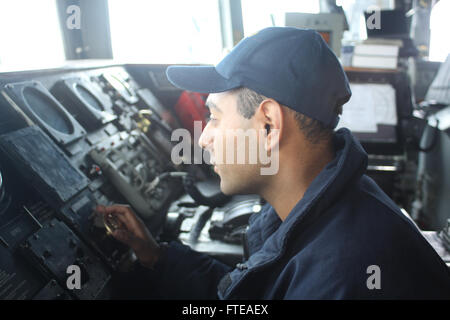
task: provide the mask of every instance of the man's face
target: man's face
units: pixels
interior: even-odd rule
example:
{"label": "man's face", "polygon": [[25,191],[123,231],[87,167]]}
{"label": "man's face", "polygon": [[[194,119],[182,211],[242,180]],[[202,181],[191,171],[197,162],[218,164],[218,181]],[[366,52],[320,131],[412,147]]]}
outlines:
{"label": "man's face", "polygon": [[[210,110],[211,116],[199,139],[199,145],[210,153],[215,172],[220,176],[221,180],[220,186],[223,193],[228,194],[236,194],[255,193],[257,185],[260,181],[260,165],[249,159],[249,153],[255,152],[254,148],[249,148],[249,138],[243,138],[245,142],[245,148],[242,148],[243,144],[237,142],[242,136],[236,136],[236,132],[253,132],[257,134],[258,130],[261,126],[254,118],[248,119],[244,118],[237,110],[237,97],[233,94],[226,92],[220,93],[210,94],[206,103]],[[238,157],[242,158],[238,163]]]}

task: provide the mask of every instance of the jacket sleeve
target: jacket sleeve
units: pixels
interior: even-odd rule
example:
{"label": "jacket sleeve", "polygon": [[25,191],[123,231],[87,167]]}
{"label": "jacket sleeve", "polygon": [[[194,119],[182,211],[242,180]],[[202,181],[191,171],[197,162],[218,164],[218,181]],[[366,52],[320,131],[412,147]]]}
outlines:
{"label": "jacket sleeve", "polygon": [[[146,293],[144,298],[163,299],[217,299],[217,286],[222,277],[228,272],[232,270],[232,268],[209,256],[193,250],[189,247],[173,240],[169,245],[160,259],[153,269],[149,269],[139,265],[131,277],[128,277],[128,289],[131,285],[136,287],[134,291],[139,290]],[[143,298],[143,296],[135,296],[132,298]]]}

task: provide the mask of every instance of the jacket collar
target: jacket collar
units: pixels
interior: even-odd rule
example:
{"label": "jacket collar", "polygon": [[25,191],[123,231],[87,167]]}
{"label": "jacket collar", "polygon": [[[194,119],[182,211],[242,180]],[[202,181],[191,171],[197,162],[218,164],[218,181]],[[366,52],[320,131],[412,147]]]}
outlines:
{"label": "jacket collar", "polygon": [[266,243],[262,248],[268,252],[279,253],[292,236],[294,230],[298,226],[307,218],[315,213],[323,212],[328,207],[335,202],[341,191],[353,181],[355,181],[361,177],[367,168],[367,155],[361,145],[352,135],[348,129],[342,128],[335,133],[334,138],[334,143],[336,155],[334,159],[325,167],[313,181],[306,191],[303,197],[294,207],[278,229]]}

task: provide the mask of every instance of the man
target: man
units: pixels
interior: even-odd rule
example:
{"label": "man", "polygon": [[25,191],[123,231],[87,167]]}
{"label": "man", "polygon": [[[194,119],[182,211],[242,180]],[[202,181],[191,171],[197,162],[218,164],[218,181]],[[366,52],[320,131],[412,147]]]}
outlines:
{"label": "man", "polygon": [[[250,257],[234,269],[176,242],[165,246],[157,244],[141,222],[129,208],[121,206],[99,207],[99,213],[115,215],[124,226],[112,234],[135,251],[142,265],[141,282],[162,298],[281,299],[341,299],[450,298],[450,275],[447,267],[413,224],[365,173],[368,156],[346,128],[334,132],[342,107],[351,95],[347,78],[335,56],[317,32],[311,30],[272,27],[243,40],[216,67],[176,66],[167,68],[167,76],[173,84],[186,90],[209,93],[207,103],[211,111],[211,118],[200,137],[199,144],[211,153],[216,164],[215,169],[221,179],[221,189],[225,194],[256,193],[269,202],[262,211],[250,218],[247,240]],[[227,153],[223,140],[232,128],[267,132],[262,138],[265,150],[279,159],[278,173],[270,175],[261,175],[262,163],[228,164],[217,159],[217,155]]]}

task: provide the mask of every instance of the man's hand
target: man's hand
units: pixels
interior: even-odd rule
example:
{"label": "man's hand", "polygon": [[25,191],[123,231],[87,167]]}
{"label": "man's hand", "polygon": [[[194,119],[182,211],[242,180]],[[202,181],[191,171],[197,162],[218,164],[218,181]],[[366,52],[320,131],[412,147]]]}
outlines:
{"label": "man's hand", "polygon": [[111,206],[97,206],[95,210],[106,218],[111,217],[118,222],[118,227],[111,232],[113,237],[129,246],[135,253],[140,262],[147,267],[152,268],[160,257],[160,247],[148,230],[142,220],[138,217],[136,215],[129,206],[123,205],[113,205]]}

